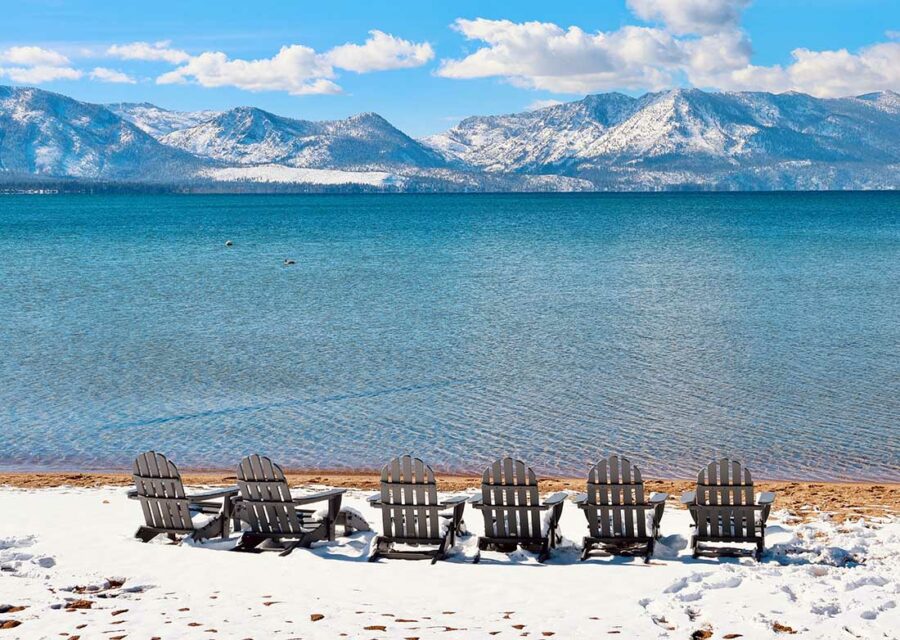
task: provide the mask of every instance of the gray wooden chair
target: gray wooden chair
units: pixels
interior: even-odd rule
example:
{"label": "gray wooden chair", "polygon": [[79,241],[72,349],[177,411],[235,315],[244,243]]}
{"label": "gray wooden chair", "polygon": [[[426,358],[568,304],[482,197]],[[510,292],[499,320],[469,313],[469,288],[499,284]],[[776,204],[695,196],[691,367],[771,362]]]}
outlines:
{"label": "gray wooden chair", "polygon": [[641,554],[647,563],[653,552],[668,495],[664,493],[654,493],[646,500],[641,471],[626,458],[612,455],[607,459],[599,461],[590,471],[587,480],[587,491],[575,497],[575,502],[584,513],[588,521],[589,535],[584,538],[581,559],[585,560],[594,548],[600,547],[605,551],[615,553]]}
{"label": "gray wooden chair", "polygon": [[[380,493],[369,498],[370,505],[381,510],[382,518],[382,534],[375,538],[370,561],[375,561],[378,557],[413,559],[430,558],[433,564],[446,556],[455,543],[456,535],[462,533],[464,525],[462,518],[467,496],[454,497],[443,501],[439,500],[433,470],[420,459],[405,455],[394,459],[382,468]],[[394,544],[435,547],[430,549],[396,550]]]}
{"label": "gray wooden chair", "polygon": [[742,551],[736,548],[703,546],[702,542],[727,543],[752,543],[756,545],[755,557],[759,561],[764,550],[766,522],[775,497],[775,493],[765,492],[755,495],[750,472],[737,461],[724,458],[717,462],[713,462],[699,472],[696,490],[684,492],[681,499],[690,511],[695,527],[691,542],[694,558],[699,556],[736,555]]}
{"label": "gray wooden chair", "polygon": [[[473,562],[479,562],[481,551],[491,549],[511,552],[519,545],[538,552],[538,562],[543,562],[549,557],[551,548],[555,548],[559,535],[558,528],[566,494],[562,492],[555,494],[541,504],[537,480],[533,470],[520,461],[506,456],[494,463],[484,471],[480,493],[470,499],[474,507],[483,513],[485,534],[478,539],[478,552]],[[543,531],[543,513],[549,510],[547,533]]]}
{"label": "gray wooden chair", "polygon": [[[138,529],[134,536],[146,543],[162,533],[175,541],[179,536],[188,535],[197,541],[218,536],[224,538],[228,536],[232,512],[233,499],[237,494],[237,487],[212,490],[200,493],[186,494],[177,466],[160,453],[150,451],[137,456],[133,466],[133,477],[135,489],[128,492],[128,497],[140,501],[145,521]],[[195,524],[195,518],[206,522]]]}
{"label": "gray wooden chair", "polygon": [[[244,530],[235,551],[255,550],[266,541],[272,544],[262,548],[281,551],[281,555],[287,555],[298,547],[309,547],[314,541],[335,539],[335,529],[341,515],[340,505],[345,489],[334,489],[296,498],[292,497],[283,470],[267,457],[254,454],[242,459],[237,471],[239,498],[235,505],[234,517],[249,526],[249,530]],[[327,503],[327,510],[324,517],[316,518],[314,509],[303,509],[299,507],[321,502]],[[345,513],[342,522],[346,534],[349,529]]]}

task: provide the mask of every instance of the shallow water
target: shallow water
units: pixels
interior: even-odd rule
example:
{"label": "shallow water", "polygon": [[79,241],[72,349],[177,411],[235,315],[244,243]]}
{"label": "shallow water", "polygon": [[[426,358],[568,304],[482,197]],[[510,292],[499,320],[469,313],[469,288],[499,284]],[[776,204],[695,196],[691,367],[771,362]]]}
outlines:
{"label": "shallow water", "polygon": [[900,194],[661,194],[657,195],[139,196],[0,196],[0,468],[120,468],[147,447],[166,452],[182,466],[232,466],[246,452],[265,452],[288,467],[377,467],[396,453],[414,452],[442,470],[478,470],[504,452],[520,456],[542,472],[579,474],[606,452],[623,452],[651,476],[689,476],[715,455],[739,456],[759,477],[900,480]]}

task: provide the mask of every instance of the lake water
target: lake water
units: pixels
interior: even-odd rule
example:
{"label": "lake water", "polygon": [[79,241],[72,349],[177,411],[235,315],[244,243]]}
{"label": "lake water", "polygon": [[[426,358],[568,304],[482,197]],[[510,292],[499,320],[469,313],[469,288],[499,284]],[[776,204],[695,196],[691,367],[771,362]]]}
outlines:
{"label": "lake water", "polygon": [[395,454],[414,452],[438,469],[478,471],[502,453],[517,454],[543,473],[580,474],[607,452],[622,452],[651,476],[687,477],[716,455],[734,455],[762,478],[900,479],[900,194],[650,194],[636,195],[165,196],[0,196],[0,468],[127,468],[136,453],[151,447],[167,453],[183,467],[231,467],[247,452],[267,453],[287,467],[377,468]]}

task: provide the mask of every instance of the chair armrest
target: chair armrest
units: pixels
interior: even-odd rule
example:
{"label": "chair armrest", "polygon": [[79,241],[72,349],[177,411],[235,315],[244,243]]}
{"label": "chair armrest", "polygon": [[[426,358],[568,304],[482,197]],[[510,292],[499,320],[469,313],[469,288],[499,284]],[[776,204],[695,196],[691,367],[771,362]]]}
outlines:
{"label": "chair armrest", "polygon": [[380,502],[381,496],[380,494],[374,494],[367,497],[366,500],[369,504],[374,506],[374,503]]}
{"label": "chair armrest", "polygon": [[468,501],[470,497],[463,495],[454,496],[447,499],[440,503],[440,507],[452,507],[457,505]]}
{"label": "chair armrest", "polygon": [[333,499],[346,493],[346,489],[332,489],[330,490],[296,498],[292,498],[295,505],[301,505]]}
{"label": "chair armrest", "polygon": [[567,495],[565,492],[559,492],[554,494],[548,498],[544,501],[544,505],[549,507],[554,506],[561,503],[566,499]]}
{"label": "chair armrest", "polygon": [[233,487],[222,488],[199,493],[186,495],[186,498],[190,501],[198,501],[236,496],[239,492],[238,486],[231,486]]}
{"label": "chair armrest", "polygon": [[668,493],[660,492],[655,492],[650,495],[649,499],[649,503],[652,504],[664,503],[669,497]]}
{"label": "chair armrest", "polygon": [[776,495],[772,492],[761,492],[757,494],[756,501],[758,505],[763,506],[770,506],[774,501]]}
{"label": "chair armrest", "polygon": [[573,502],[580,506],[586,504],[588,497],[587,493],[580,493],[573,496],[572,497]]}
{"label": "chair armrest", "polygon": [[482,503],[482,493],[478,492],[480,493],[475,494],[468,499],[468,502],[474,504],[478,505]]}
{"label": "chair armrest", "polygon": [[688,505],[695,504],[696,500],[696,495],[695,491],[684,491],[681,496],[681,500],[682,504]]}
{"label": "chair armrest", "polygon": [[126,491],[126,498],[132,500],[138,499],[138,495],[137,490],[136,488],[132,488]]}

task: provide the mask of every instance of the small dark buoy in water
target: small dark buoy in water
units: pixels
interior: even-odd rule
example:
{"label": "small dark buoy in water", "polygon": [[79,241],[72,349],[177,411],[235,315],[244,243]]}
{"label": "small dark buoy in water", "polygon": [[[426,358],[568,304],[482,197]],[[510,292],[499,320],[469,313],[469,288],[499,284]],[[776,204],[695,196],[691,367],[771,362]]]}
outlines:
{"label": "small dark buoy in water", "polygon": [[230,240],[226,240],[225,245],[226,247],[230,247],[233,246],[233,242]]}
{"label": "small dark buoy in water", "polygon": [[286,259],[288,258],[284,259],[284,265],[287,266],[296,264],[296,261],[292,259]]}

